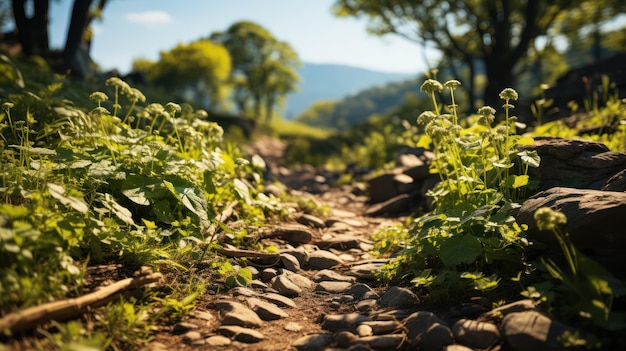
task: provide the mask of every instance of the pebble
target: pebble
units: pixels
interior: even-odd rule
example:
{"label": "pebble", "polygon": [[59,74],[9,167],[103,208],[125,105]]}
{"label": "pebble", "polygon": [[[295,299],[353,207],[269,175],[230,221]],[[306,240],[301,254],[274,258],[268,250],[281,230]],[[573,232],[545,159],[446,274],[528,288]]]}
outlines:
{"label": "pebble", "polygon": [[202,336],[200,332],[196,331],[187,331],[183,336],[183,340],[188,343],[190,343],[194,341],[202,339]]}
{"label": "pebble", "polygon": [[330,281],[322,281],[316,286],[315,291],[319,291],[331,293],[341,293],[348,289],[352,284],[348,282]]}
{"label": "pebble", "polygon": [[298,272],[300,269],[300,264],[297,258],[294,256],[290,254],[286,253],[282,253],[281,252],[280,257],[281,262],[285,268],[285,269],[289,270],[293,272]]}
{"label": "pebble", "polygon": [[291,299],[282,295],[274,293],[266,293],[258,296],[280,307],[283,307],[296,308],[296,306],[295,302]]}
{"label": "pebble", "polygon": [[328,251],[324,250],[318,250],[309,254],[308,263],[309,268],[317,270],[330,268],[337,265],[344,263],[338,256]]}
{"label": "pebble", "polygon": [[288,317],[290,316],[287,313],[274,304],[267,302],[261,300],[256,298],[249,298],[248,301],[252,309],[261,319],[266,321],[271,320],[275,320]]}
{"label": "pebble", "polygon": [[335,334],[334,339],[337,344],[337,346],[343,348],[347,348],[356,341],[358,340],[358,337],[354,334],[348,331],[342,331]]}
{"label": "pebble", "polygon": [[233,309],[226,313],[221,321],[222,325],[230,325],[246,327],[261,327],[263,323],[259,316],[255,312],[241,304],[237,304]]}
{"label": "pebble", "polygon": [[355,307],[358,311],[362,312],[366,312],[371,310],[376,306],[378,301],[375,299],[366,299],[360,301],[356,303]]}
{"label": "pebble", "polygon": [[289,331],[298,332],[302,330],[302,326],[300,324],[293,322],[288,322],[284,327],[285,330]]}
{"label": "pebble", "polygon": [[392,320],[387,321],[367,321],[362,323],[361,326],[365,325],[370,327],[374,335],[388,334],[392,333],[398,329],[402,326],[400,322]]}
{"label": "pebble", "polygon": [[291,346],[295,347],[300,350],[321,350],[326,346],[333,342],[333,336],[330,334],[310,334],[312,335],[307,335],[299,338],[294,341]]}
{"label": "pebble", "polygon": [[371,327],[365,324],[360,324],[356,329],[357,334],[361,337],[364,337],[373,335],[373,331]]}
{"label": "pebble", "polygon": [[310,289],[314,287],[315,283],[310,279],[300,274],[291,272],[289,271],[284,271],[284,275],[286,275],[290,281],[291,281],[300,288],[303,289]]}
{"label": "pebble", "polygon": [[322,323],[322,328],[326,330],[333,331],[350,330],[354,328],[363,322],[371,320],[369,316],[357,313],[348,313],[346,314],[333,314],[324,316]]}
{"label": "pebble", "polygon": [[312,280],[316,282],[325,281],[331,281],[348,282],[352,283],[357,279],[350,276],[340,274],[334,271],[328,269],[324,269],[319,271],[313,275]]}
{"label": "pebble", "polygon": [[500,339],[500,333],[498,327],[493,323],[464,319],[460,319],[452,326],[452,331],[457,342],[470,347],[478,349],[487,349],[498,342]]}
{"label": "pebble", "polygon": [[218,335],[214,335],[216,336],[211,336],[205,339],[205,344],[209,346],[216,347],[223,346],[227,346],[231,344],[231,340],[228,338],[224,336]]}
{"label": "pebble", "polygon": [[382,307],[413,307],[419,304],[420,302],[419,298],[409,289],[396,286],[393,286],[381,297],[379,302]]}
{"label": "pebble", "polygon": [[356,283],[345,292],[352,295],[357,299],[362,299],[362,296],[367,292],[373,292],[373,289],[367,285],[362,283]]}
{"label": "pebble", "polygon": [[267,282],[269,281],[278,275],[278,271],[276,269],[272,268],[265,268],[261,273],[261,280],[265,282]]}
{"label": "pebble", "polygon": [[270,281],[272,287],[281,293],[287,296],[292,297],[297,297],[302,293],[302,289],[293,282],[285,275],[279,275]]}
{"label": "pebble", "polygon": [[238,326],[225,326],[223,325],[217,329],[218,332],[228,337],[233,337],[237,341],[245,343],[256,343],[266,338],[262,333],[261,333],[253,329],[246,328]]}
{"label": "pebble", "polygon": [[[379,349],[386,350],[397,349],[399,345],[403,342],[404,338],[403,334],[391,334],[387,335],[379,335],[363,337],[358,340],[359,343],[364,343],[368,345],[372,348],[377,350]],[[425,349],[422,351],[430,351]]]}
{"label": "pebble", "polygon": [[198,325],[192,323],[184,322],[178,322],[174,327],[172,331],[173,334],[183,334],[191,330],[195,330],[198,329]]}
{"label": "pebble", "polygon": [[326,226],[325,221],[315,216],[308,214],[303,214],[295,219],[300,224],[315,228],[323,228]]}

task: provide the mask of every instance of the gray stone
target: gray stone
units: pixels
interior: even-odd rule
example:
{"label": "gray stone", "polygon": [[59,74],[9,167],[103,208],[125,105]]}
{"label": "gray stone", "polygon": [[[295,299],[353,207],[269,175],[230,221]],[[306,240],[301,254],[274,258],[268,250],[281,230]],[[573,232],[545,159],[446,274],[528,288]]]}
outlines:
{"label": "gray stone", "polygon": [[283,307],[296,308],[296,305],[294,301],[287,297],[279,294],[273,293],[267,293],[259,295],[259,297],[264,299],[280,307]]}
{"label": "gray stone", "polygon": [[[337,235],[333,235],[318,242],[317,245],[322,249],[327,249],[331,248],[340,250],[345,251],[355,248],[359,247],[359,242],[358,238],[351,234],[341,234]],[[347,230],[351,230],[351,227],[348,226]],[[331,229],[338,225],[336,223]]]}
{"label": "gray stone", "polygon": [[315,291],[319,291],[331,293],[339,293],[343,292],[347,289],[353,284],[348,282],[330,281],[321,281],[323,282],[319,282],[315,289]]}
{"label": "gray stone", "polygon": [[261,327],[263,323],[259,316],[255,312],[244,306],[243,308],[236,308],[226,313],[221,321],[222,325],[229,325],[247,327]]}
{"label": "gray stone", "polygon": [[254,288],[255,289],[259,289],[265,291],[269,288],[268,285],[261,281],[256,279],[255,279],[250,282],[250,287]]}
{"label": "gray stone", "polygon": [[330,334],[311,334],[299,338],[294,341],[291,345],[299,350],[321,350],[326,346],[333,342],[333,336]]}
{"label": "gray stone", "polygon": [[284,253],[289,254],[297,258],[298,261],[300,265],[300,267],[303,267],[308,261],[308,253],[305,248],[304,246],[300,246],[296,248],[293,248],[281,251],[281,253]]}
{"label": "gray stone", "polygon": [[436,316],[434,313],[426,311],[418,311],[408,316],[404,321],[404,325],[408,332],[407,337],[408,341],[411,345],[416,346],[420,343],[423,337],[430,329],[436,325],[445,325],[445,322]]}
{"label": "gray stone", "polygon": [[366,291],[366,292],[362,294],[360,298],[364,300],[367,299],[378,299],[381,297],[374,291]]}
{"label": "gray stone", "polygon": [[355,283],[351,288],[346,291],[346,293],[353,295],[356,299],[361,299],[364,294],[368,292],[374,292],[372,288],[367,285],[363,283]]}
{"label": "gray stone", "polygon": [[192,310],[194,311],[190,312],[190,316],[197,318],[202,320],[209,321],[213,320],[215,318],[210,312],[202,310]]}
{"label": "gray stone", "polygon": [[280,257],[281,262],[285,268],[285,269],[289,270],[293,272],[296,272],[300,270],[300,264],[297,258],[294,256],[290,254],[286,253],[282,253],[281,252]]}
{"label": "gray stone", "polygon": [[562,335],[567,331],[571,333],[575,332],[574,329],[559,322],[553,320],[537,311],[527,311],[523,312],[511,313],[504,317],[500,326],[501,335],[513,351],[526,351],[530,350],[537,351],[560,350],[565,350],[559,340]]}
{"label": "gray stone", "polygon": [[396,214],[402,213],[408,211],[410,208],[411,199],[409,194],[400,194],[390,199],[380,203],[377,203],[369,207],[366,211],[366,216],[378,216]]}
{"label": "gray stone", "polygon": [[357,265],[350,267],[350,272],[358,278],[369,279],[376,279],[376,273],[380,271],[383,263],[367,263],[365,264]]}
{"label": "gray stone", "polygon": [[390,199],[399,194],[394,182],[394,176],[402,171],[399,167],[394,170],[369,179],[368,184],[369,193],[370,201],[373,203],[379,203]]}
{"label": "gray stone", "polygon": [[492,323],[477,321],[466,319],[460,319],[453,325],[452,330],[455,340],[459,343],[472,348],[481,349],[487,349],[498,342],[500,339],[500,333],[497,326]]}
{"label": "gray stone", "polygon": [[183,340],[188,343],[190,343],[197,340],[201,340],[202,338],[202,336],[200,332],[193,330],[194,331],[189,331],[184,334],[183,336]]}
{"label": "gray stone", "polygon": [[237,296],[252,297],[257,295],[259,294],[255,291],[249,288],[245,287],[236,287],[232,289],[231,288],[230,292],[233,296]]}
{"label": "gray stone", "polygon": [[324,228],[325,226],[325,221],[315,216],[308,214],[302,214],[296,218],[296,221],[301,224],[304,225],[315,228]]}
{"label": "gray stone", "polygon": [[255,279],[260,279],[260,273],[258,269],[256,267],[252,266],[248,265],[250,266],[246,266],[246,267],[252,274],[252,278]]}
{"label": "gray stone", "polygon": [[511,313],[527,311],[536,309],[535,303],[529,299],[523,299],[495,308],[481,315],[481,320],[489,321],[493,321],[499,323],[501,319]]}
{"label": "gray stone", "polygon": [[363,337],[370,336],[374,334],[371,326],[369,326],[365,324],[360,324],[356,329],[356,333],[360,336],[358,337]]}
{"label": "gray stone", "polygon": [[453,345],[448,345],[442,350],[445,351],[473,351],[473,349],[459,344],[451,344]]}
{"label": "gray stone", "polygon": [[261,333],[253,329],[246,328],[238,326],[227,326],[221,325],[216,331],[226,336],[234,338],[234,340],[245,343],[256,343],[261,341],[265,339],[265,336]]}
{"label": "gray stone", "polygon": [[[364,343],[376,350],[388,350],[397,349],[404,340],[404,335],[400,334],[392,334],[388,335],[379,335],[363,337],[358,340],[359,343]],[[423,350],[428,351],[427,348]]]}
{"label": "gray stone", "polygon": [[279,227],[275,227],[266,235],[269,237],[278,237],[291,243],[304,244],[311,242],[313,237],[313,233],[309,227],[299,224],[283,224]]}
{"label": "gray stone", "polygon": [[369,316],[357,313],[349,313],[345,314],[335,314],[325,315],[322,322],[322,328],[330,331],[353,330],[357,326],[363,322],[371,320]]}
{"label": "gray stone", "polygon": [[302,289],[293,282],[285,275],[279,275],[271,280],[270,285],[275,289],[281,293],[287,296],[292,297],[297,297],[302,293]]}
{"label": "gray stone", "polygon": [[261,319],[266,321],[271,320],[276,320],[281,318],[285,318],[289,316],[288,314],[277,306],[271,303],[263,301],[259,299],[255,298],[249,298],[248,301],[252,309]]}
{"label": "gray stone", "polygon": [[231,344],[231,340],[228,338],[224,336],[219,335],[215,335],[209,337],[205,339],[205,344],[209,346],[216,347],[223,346],[227,346]]}
{"label": "gray stone", "polygon": [[422,335],[418,343],[419,349],[425,351],[437,351],[442,350],[446,346],[454,343],[454,337],[452,332],[449,327],[443,324],[435,323]]}
{"label": "gray stone", "polygon": [[283,275],[285,275],[295,284],[302,289],[310,289],[314,287],[315,283],[310,279],[300,274],[289,271],[283,271]]}
{"label": "gray stone", "polygon": [[317,272],[311,279],[316,282],[325,281],[331,281],[350,282],[354,282],[356,279],[353,277],[340,274],[332,270],[324,269]]}
{"label": "gray stone", "polygon": [[308,263],[309,268],[314,269],[326,269],[343,263],[343,261],[336,255],[328,251],[324,250],[318,250],[309,254]]}
{"label": "gray stone", "polygon": [[377,304],[377,300],[375,299],[363,299],[365,300],[361,300],[355,304],[355,306],[356,310],[360,312],[364,312],[372,310]]}
{"label": "gray stone", "polygon": [[297,323],[293,322],[287,322],[289,323],[285,324],[284,329],[288,331],[298,332],[302,330],[303,329],[301,325]]}
{"label": "gray stone", "polygon": [[178,322],[173,328],[172,333],[175,334],[183,334],[187,332],[192,330],[196,330],[199,328],[198,325],[192,323],[184,322]]}
{"label": "gray stone", "polygon": [[409,289],[396,286],[392,286],[380,299],[380,305],[383,307],[413,307],[419,304],[420,302],[419,298]]}
{"label": "gray stone", "polygon": [[268,282],[269,281],[278,275],[278,271],[276,269],[272,268],[267,268],[262,271],[261,276],[262,281]]}
{"label": "gray stone", "polygon": [[367,321],[362,323],[361,325],[366,325],[371,327],[373,334],[377,335],[384,334],[388,334],[392,333],[401,327],[402,325],[400,322],[392,320],[388,321]]}
{"label": "gray stone", "polygon": [[622,221],[626,210],[626,192],[619,192],[557,187],[539,193],[526,200],[515,216],[519,223],[528,225],[527,236],[548,245],[547,256],[553,258],[562,256],[562,250],[555,236],[552,232],[538,230],[534,216],[535,212],[542,207],[550,207],[563,213],[567,217],[567,222],[562,229],[568,233],[572,243],[579,250],[584,252],[591,258],[602,264],[615,275],[622,279],[626,278],[626,274],[622,268],[626,263],[626,238]]}
{"label": "gray stone", "polygon": [[358,340],[358,337],[354,334],[348,331],[342,331],[335,334],[334,339],[337,344],[338,347],[343,348],[347,348],[357,340]]}

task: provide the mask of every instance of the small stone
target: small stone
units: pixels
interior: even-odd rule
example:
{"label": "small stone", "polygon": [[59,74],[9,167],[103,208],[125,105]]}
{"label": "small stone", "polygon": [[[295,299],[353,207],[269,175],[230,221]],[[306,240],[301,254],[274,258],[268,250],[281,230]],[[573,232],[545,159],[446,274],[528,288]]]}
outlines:
{"label": "small stone", "polygon": [[370,327],[374,335],[388,334],[392,333],[401,327],[401,323],[397,321],[389,320],[391,321],[370,321],[364,322],[360,325],[365,325]]}
{"label": "small stone", "polygon": [[316,228],[323,228],[327,225],[325,225],[325,221],[315,216],[308,214],[302,214],[302,215],[296,218],[296,221],[301,224],[311,227]]}
{"label": "small stone", "polygon": [[263,322],[256,313],[244,305],[239,303],[233,302],[233,306],[231,310],[225,314],[222,320],[222,325],[230,325],[246,327],[262,327]]}
{"label": "small stone", "polygon": [[261,276],[262,281],[268,282],[269,281],[278,275],[278,273],[276,269],[272,268],[267,268],[262,271]]}
{"label": "small stone", "polygon": [[312,335],[307,335],[299,338],[293,342],[291,346],[292,346],[300,350],[320,350],[322,349],[333,341],[333,336],[330,334],[310,334]]}
{"label": "small stone", "polygon": [[421,335],[421,339],[418,344],[420,350],[428,351],[431,350],[433,351],[442,349],[446,346],[454,343],[454,337],[452,332],[449,327],[443,324],[435,323],[423,334]]}
{"label": "small stone", "polygon": [[[346,251],[350,249],[357,248],[359,245],[359,240],[354,235],[350,234],[343,234],[341,235],[335,235],[325,239],[317,243],[318,246],[323,249],[327,249],[331,248]],[[352,227],[345,225],[347,226],[346,231],[352,230]],[[331,227],[332,228],[338,226],[339,222]]]}
{"label": "small stone", "polygon": [[361,295],[360,299],[378,299],[381,297],[374,291],[366,291],[365,293]]}
{"label": "small stone", "polygon": [[537,311],[525,311],[519,312],[511,313],[504,317],[500,325],[500,328],[502,336],[510,346],[512,350],[530,350],[537,351],[560,350],[566,350],[559,340],[562,335],[566,332],[575,333],[574,329],[560,322],[553,320]]}
{"label": "small stone", "polygon": [[318,250],[309,254],[308,264],[311,269],[326,269],[343,263],[343,261],[336,255],[328,251],[324,250]]}
{"label": "small stone", "polygon": [[353,282],[356,280],[354,277],[343,275],[331,270],[325,269],[319,271],[313,276],[312,280],[316,282],[325,281],[332,281],[349,282]]}
{"label": "small stone", "polygon": [[269,288],[268,285],[263,282],[259,280],[255,279],[250,282],[250,286],[255,289],[266,290]]}
{"label": "small stone", "polygon": [[285,330],[289,331],[298,332],[302,330],[302,326],[300,324],[293,322],[288,322],[284,327]]}
{"label": "small stone", "polygon": [[458,344],[451,344],[453,345],[448,345],[442,350],[445,351],[473,351],[474,349]]}
{"label": "small stone", "polygon": [[350,330],[365,321],[372,320],[369,316],[357,313],[349,313],[345,314],[325,315],[322,322],[322,329],[333,331]]}
{"label": "small stone", "polygon": [[252,274],[252,278],[255,279],[259,279],[260,277],[260,273],[258,269],[256,267],[252,266],[246,266],[246,267]]}
{"label": "small stone", "polygon": [[234,337],[234,340],[245,343],[256,343],[261,341],[265,339],[265,336],[261,333],[253,329],[246,328],[238,326],[227,326],[221,325],[216,331],[228,337]]}
{"label": "small stone", "polygon": [[[387,335],[379,335],[363,337],[358,340],[359,343],[365,343],[374,349],[391,350],[397,349],[404,339],[404,335],[400,334],[391,334]],[[420,349],[420,350],[429,351],[426,349]]]}
{"label": "small stone", "polygon": [[190,316],[197,318],[202,320],[209,321],[213,320],[215,318],[210,312],[201,310],[195,310],[191,312],[190,311]]}
{"label": "small stone", "polygon": [[381,307],[412,307],[419,304],[420,302],[419,298],[410,290],[406,288],[402,288],[397,286],[393,286],[381,297],[380,302]]}
{"label": "small stone", "polygon": [[252,297],[258,295],[258,293],[251,289],[246,287],[236,287],[232,289],[231,288],[230,293],[234,296]]}
{"label": "small stone", "polygon": [[353,295],[356,299],[361,299],[363,295],[367,292],[373,292],[373,289],[367,285],[362,283],[357,283],[347,290],[346,293]]}
{"label": "small stone", "polygon": [[248,301],[253,311],[257,313],[260,318],[266,321],[271,320],[275,320],[288,317],[289,315],[277,306],[271,303],[263,301],[259,299],[255,298],[249,298]]}
{"label": "small stone", "polygon": [[360,312],[366,312],[372,310],[377,304],[377,300],[375,299],[364,299],[356,303],[355,308]]}
{"label": "small stone", "polygon": [[297,258],[294,256],[287,253],[282,253],[281,252],[280,257],[281,262],[285,268],[285,269],[289,270],[293,272],[296,272],[300,270],[300,264]]}
{"label": "small stone", "polygon": [[297,248],[293,248],[281,251],[281,253],[284,253],[289,254],[297,258],[298,261],[300,265],[300,267],[304,266],[308,261],[308,255],[309,255],[304,246],[298,246]]}
{"label": "small stone", "polygon": [[478,349],[487,349],[496,343],[500,340],[500,333],[497,326],[492,323],[483,322],[466,319],[460,319],[453,325],[452,330],[456,341],[461,344]]}
{"label": "small stone", "polygon": [[202,336],[200,332],[196,331],[188,331],[183,335],[183,339],[185,342],[190,343],[196,340],[198,340],[202,339]]}
{"label": "small stone", "polygon": [[348,331],[341,331],[341,332],[336,333],[334,338],[336,343],[338,347],[343,348],[347,348],[357,340],[358,340],[358,337],[354,334]]}
{"label": "small stone", "polygon": [[216,347],[223,346],[227,346],[231,344],[231,340],[228,338],[224,336],[220,335],[215,335],[205,339],[205,341],[206,345]]}
{"label": "small stone", "polygon": [[196,324],[185,322],[178,322],[174,327],[172,331],[173,334],[183,334],[189,331],[198,329],[198,327]]}
{"label": "small stone", "polygon": [[373,331],[371,327],[367,325],[364,324],[360,324],[356,329],[356,331],[359,336],[360,337],[364,337],[373,335]]}
{"label": "small stone", "polygon": [[333,293],[340,293],[344,291],[349,288],[352,284],[348,282],[328,281],[322,281],[316,286],[315,291],[319,291]]}
{"label": "small stone", "polygon": [[268,236],[271,237],[278,237],[283,239],[291,243],[304,244],[308,243],[312,241],[313,235],[309,227],[299,224],[284,224],[279,227],[273,228]]}
{"label": "small stone", "polygon": [[300,274],[289,271],[284,271],[284,275],[285,275],[296,285],[302,289],[310,289],[314,287],[315,283],[310,279]]}
{"label": "small stone", "polygon": [[359,278],[368,279],[376,279],[376,272],[380,272],[382,264],[376,263],[366,263],[368,264],[355,265],[350,268],[350,272],[354,275]]}
{"label": "small stone", "polygon": [[279,294],[271,293],[268,293],[258,296],[280,307],[285,307],[296,308],[296,305],[294,301],[289,298]]}
{"label": "small stone", "polygon": [[270,283],[272,287],[281,293],[287,296],[292,297],[297,297],[302,293],[302,289],[299,287],[286,276],[285,275],[281,275],[272,279]]}
{"label": "small stone", "polygon": [[534,302],[529,299],[524,299],[495,308],[493,310],[489,311],[482,315],[482,319],[496,321],[500,321],[504,317],[511,313],[521,312],[526,311],[535,310],[536,307]]}
{"label": "small stone", "polygon": [[404,327],[408,330],[407,337],[408,341],[411,345],[416,346],[420,343],[423,337],[430,328],[436,325],[445,325],[445,322],[436,316],[434,313],[426,311],[419,311],[414,313],[407,317],[404,321]]}

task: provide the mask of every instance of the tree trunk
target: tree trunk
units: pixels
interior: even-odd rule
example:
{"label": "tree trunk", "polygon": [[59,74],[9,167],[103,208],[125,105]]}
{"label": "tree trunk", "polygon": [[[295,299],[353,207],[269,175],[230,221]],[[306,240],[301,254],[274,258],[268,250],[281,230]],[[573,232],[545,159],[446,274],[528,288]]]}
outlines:
{"label": "tree trunk", "polygon": [[27,0],[12,0],[12,9],[16,27],[18,34],[18,39],[22,48],[22,53],[26,55],[39,55],[46,56],[49,52],[48,29],[48,16],[49,0],[33,0],[33,15],[31,19],[26,16],[26,10]]}
{"label": "tree trunk", "polygon": [[63,55],[64,63],[64,67],[72,75],[82,78],[86,76],[89,72],[89,54],[88,49],[83,42],[83,37],[89,21],[89,10],[93,0],[75,0],[74,2],[70,24],[68,29],[67,38]]}

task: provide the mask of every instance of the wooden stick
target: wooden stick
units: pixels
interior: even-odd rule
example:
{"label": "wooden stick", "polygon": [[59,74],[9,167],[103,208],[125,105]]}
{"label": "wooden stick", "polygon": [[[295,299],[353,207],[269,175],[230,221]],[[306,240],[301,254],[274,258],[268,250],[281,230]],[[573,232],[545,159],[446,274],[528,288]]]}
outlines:
{"label": "wooden stick", "polygon": [[96,291],[80,297],[65,300],[55,301],[8,314],[0,318],[0,333],[9,330],[13,333],[18,333],[30,330],[37,326],[53,320],[67,320],[78,316],[86,311],[90,307],[96,307],[105,304],[113,299],[117,293],[127,290],[135,289],[148,284],[161,280],[163,277],[161,273],[154,273],[148,269],[143,269],[139,276],[122,280],[101,288]]}

